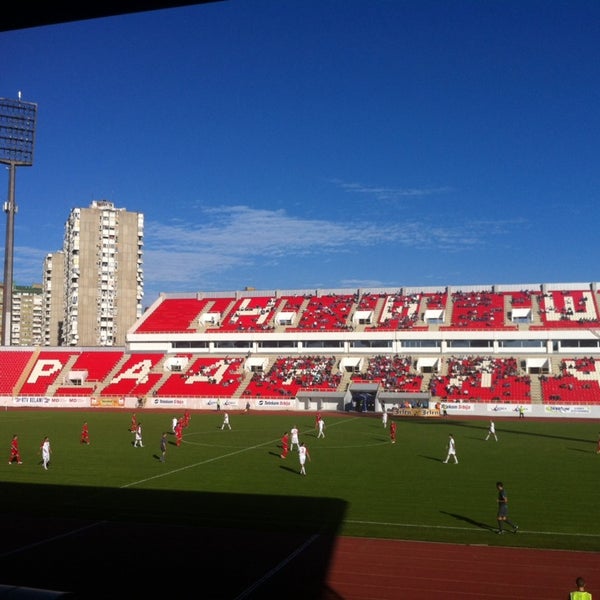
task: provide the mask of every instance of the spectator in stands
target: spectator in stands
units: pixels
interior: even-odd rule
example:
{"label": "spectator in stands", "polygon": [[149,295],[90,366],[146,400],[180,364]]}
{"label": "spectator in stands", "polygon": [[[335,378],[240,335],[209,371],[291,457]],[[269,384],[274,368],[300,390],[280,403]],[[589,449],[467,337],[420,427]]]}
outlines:
{"label": "spectator in stands", "polygon": [[17,434],[14,434],[11,441],[10,452],[9,465],[16,461],[19,464],[23,464],[21,458],[19,447],[19,443]]}

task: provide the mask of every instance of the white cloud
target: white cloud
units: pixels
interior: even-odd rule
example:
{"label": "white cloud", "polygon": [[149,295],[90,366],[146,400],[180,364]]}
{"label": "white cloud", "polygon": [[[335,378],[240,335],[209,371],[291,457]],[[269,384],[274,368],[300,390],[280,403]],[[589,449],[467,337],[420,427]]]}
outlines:
{"label": "white cloud", "polygon": [[199,209],[193,216],[196,224],[186,224],[182,221],[165,225],[155,222],[146,222],[144,259],[145,281],[169,289],[192,285],[194,289],[203,282],[227,271],[258,265],[271,265],[284,255],[288,261],[309,256],[319,256],[323,262],[330,254],[345,253],[377,246],[388,248],[400,245],[405,247],[443,251],[460,251],[484,244],[492,231],[504,230],[510,223],[462,223],[434,226],[425,220],[421,221],[414,220],[384,225],[366,221],[333,222],[319,219],[304,219],[289,215],[283,210],[254,209],[247,206],[224,206],[216,208]]}
{"label": "white cloud", "polygon": [[[146,219],[143,261],[146,296],[151,302],[160,291],[172,292],[202,289],[223,289],[223,280],[244,281],[245,270],[258,269],[274,270],[284,269],[289,273],[308,260],[322,265],[344,254],[370,252],[374,262],[404,248],[427,252],[459,252],[481,247],[495,237],[514,234],[514,227],[524,225],[522,220],[435,223],[435,213],[416,219],[404,220],[402,215],[394,222],[384,224],[366,220],[331,221],[324,219],[307,219],[288,214],[285,210],[268,210],[239,205],[195,209],[188,222],[180,219],[166,224]],[[48,251],[25,246],[15,247],[14,283],[21,285],[42,281],[43,258]],[[356,281],[371,287],[379,285],[370,273],[356,273]]]}
{"label": "white cloud", "polygon": [[393,200],[408,197],[419,197],[436,195],[450,192],[453,188],[447,187],[417,188],[395,188],[376,186],[370,186],[355,182],[346,182],[333,178],[332,182],[338,187],[346,192],[371,196],[381,200]]}

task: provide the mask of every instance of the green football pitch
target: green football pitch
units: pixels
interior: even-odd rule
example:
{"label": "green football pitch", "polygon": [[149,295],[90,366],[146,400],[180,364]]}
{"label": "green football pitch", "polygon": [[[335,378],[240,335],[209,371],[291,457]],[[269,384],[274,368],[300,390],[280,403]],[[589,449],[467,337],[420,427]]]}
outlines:
{"label": "green football pitch", "polygon": [[[223,413],[193,413],[180,447],[171,433],[171,420],[177,413],[145,411],[136,413],[143,430],[143,448],[133,448],[133,435],[129,430],[132,412],[9,410],[0,414],[0,440],[5,440],[6,456],[0,471],[5,491],[0,500],[3,513],[162,522],[285,531],[292,526],[310,531],[329,529],[339,534],[366,537],[600,551],[600,518],[596,504],[600,491],[600,456],[596,452],[599,425],[592,420],[495,420],[498,441],[486,440],[489,420],[397,418],[397,441],[394,445],[378,416],[325,413],[325,439],[317,439],[314,413],[230,413],[232,430],[222,430]],[[311,456],[306,476],[300,476],[297,452],[292,450],[284,461],[280,456],[280,438],[296,424]],[[509,516],[521,527],[517,535],[496,536],[496,481],[503,481],[509,498]],[[18,434],[23,464],[8,464],[10,441],[14,433]],[[47,434],[53,451],[47,472],[41,467],[40,443]],[[443,463],[449,433],[455,437],[459,464]],[[162,432],[169,431],[166,461],[161,463],[159,445]],[[80,444],[81,427],[88,421],[91,445]]]}

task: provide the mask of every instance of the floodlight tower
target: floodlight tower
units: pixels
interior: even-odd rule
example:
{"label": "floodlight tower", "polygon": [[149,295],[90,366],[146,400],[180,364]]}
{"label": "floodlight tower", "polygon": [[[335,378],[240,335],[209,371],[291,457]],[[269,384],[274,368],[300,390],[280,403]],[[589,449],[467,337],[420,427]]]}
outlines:
{"label": "floodlight tower", "polygon": [[4,204],[4,210],[7,214],[4,265],[4,287],[2,317],[2,345],[10,346],[12,334],[12,301],[13,279],[14,233],[14,217],[17,211],[15,200],[15,179],[17,166],[31,166],[33,162],[33,154],[37,109],[37,104],[22,101],[20,91],[17,100],[12,99],[0,98],[0,162],[8,165],[9,174],[8,199]]}

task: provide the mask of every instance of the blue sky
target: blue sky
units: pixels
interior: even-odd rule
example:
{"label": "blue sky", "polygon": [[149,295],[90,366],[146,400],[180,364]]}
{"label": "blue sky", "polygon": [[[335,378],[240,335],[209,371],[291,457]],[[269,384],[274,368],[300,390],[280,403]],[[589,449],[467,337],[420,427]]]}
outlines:
{"label": "blue sky", "polygon": [[[14,283],[22,286],[41,281],[43,256],[60,248],[69,211],[101,198],[145,215],[145,307],[161,293],[209,290],[413,287],[598,281],[598,206],[600,191],[600,3],[595,1],[261,0],[228,0],[214,3],[0,33],[0,95],[39,104],[34,165],[17,169]],[[8,171],[0,181],[0,191],[8,188]]]}

